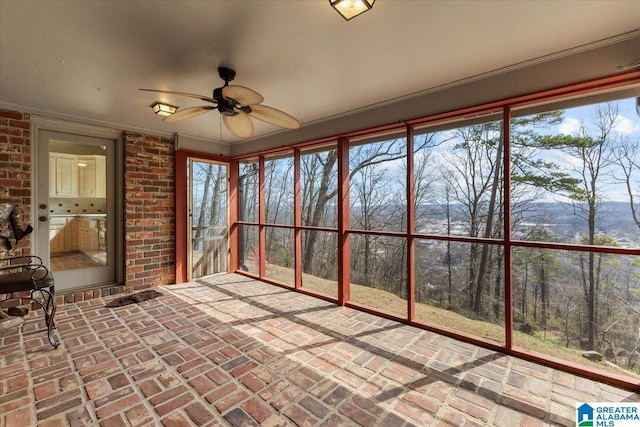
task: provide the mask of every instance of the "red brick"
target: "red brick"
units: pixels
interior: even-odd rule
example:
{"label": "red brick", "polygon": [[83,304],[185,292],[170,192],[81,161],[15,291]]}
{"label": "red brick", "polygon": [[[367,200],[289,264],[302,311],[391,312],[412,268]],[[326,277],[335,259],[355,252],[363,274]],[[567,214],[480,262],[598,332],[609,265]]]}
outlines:
{"label": "red brick", "polygon": [[178,372],[183,373],[195,368],[199,367],[204,364],[207,363],[206,359],[200,357],[193,360],[191,360],[177,367]]}
{"label": "red brick", "polygon": [[82,400],[78,397],[73,399],[72,399],[53,407],[51,407],[43,411],[38,412],[38,420],[44,420],[53,417],[53,416],[64,412],[70,409],[82,404]]}
{"label": "red brick", "polygon": [[191,427],[191,422],[181,414],[175,411],[166,418],[162,420],[162,425],[166,427]]}
{"label": "red brick", "polygon": [[500,403],[517,410],[541,419],[545,417],[546,413],[545,409],[533,405],[526,402],[509,396],[503,395]]}
{"label": "red brick", "polygon": [[255,362],[247,362],[249,363],[244,363],[237,367],[233,369],[230,373],[236,378],[243,375],[248,372],[252,370],[258,366]]}
{"label": "red brick", "polygon": [[186,413],[192,421],[198,425],[202,425],[213,418],[215,417],[212,412],[208,410],[205,406],[198,402],[196,402],[184,408]]}
{"label": "red brick", "polygon": [[457,398],[455,398],[450,402],[450,406],[455,409],[457,409],[466,414],[481,421],[483,423],[488,423],[489,413],[488,411],[465,400]]}
{"label": "red brick", "polygon": [[[323,427],[338,427],[349,426],[349,427],[353,425],[353,422],[345,420],[336,414],[332,414],[323,424],[320,425]],[[391,425],[389,424],[381,424],[384,425]]]}
{"label": "red brick", "polygon": [[203,376],[199,376],[190,380],[189,383],[194,389],[196,391],[202,396],[206,395],[208,393],[213,390],[217,386],[207,378]]}
{"label": "red brick", "polygon": [[112,403],[101,407],[96,410],[96,416],[100,419],[107,417],[112,414],[116,412],[122,411],[140,402],[140,397],[135,394],[131,394]]}
{"label": "red brick", "polygon": [[406,403],[402,401],[398,401],[394,407],[395,410],[404,415],[416,421],[420,425],[429,425],[433,422],[434,418],[431,414],[416,407],[412,405]]}
{"label": "red brick", "polygon": [[333,381],[329,380],[321,381],[321,382],[309,391],[310,394],[316,397],[321,399],[328,395],[331,390],[337,386]]}
{"label": "red brick", "polygon": [[9,125],[11,127],[23,129],[29,129],[30,127],[30,123],[31,122],[20,119],[18,120],[10,120]]}
{"label": "red brick", "polygon": [[421,393],[410,391],[405,394],[402,399],[422,409],[435,415],[441,407],[440,403],[425,396]]}
{"label": "red brick", "polygon": [[120,399],[130,395],[135,392],[132,387],[125,387],[127,388],[122,388],[114,391],[97,399],[93,400],[93,404],[95,407],[99,407],[110,404]]}
{"label": "red brick", "polygon": [[261,423],[260,427],[285,427],[289,425],[290,424],[287,419],[282,416],[278,414],[273,414],[266,420],[262,423]]}
{"label": "red brick", "polygon": [[36,408],[40,410],[41,409],[61,404],[76,397],[80,394],[78,389],[74,390],[70,390],[62,393],[56,394],[43,400],[39,400],[36,404]]}
{"label": "red brick", "polygon": [[66,413],[66,418],[68,422],[70,427],[88,426],[93,424],[93,420],[86,407],[79,407],[70,412]]}
{"label": "red brick", "polygon": [[[461,413],[446,409],[439,417],[437,427],[444,427],[459,426],[463,426],[464,418]],[[512,425],[517,425],[517,422]]]}
{"label": "red brick", "polygon": [[149,412],[147,408],[141,403],[126,411],[125,415],[132,425],[136,426],[151,423],[153,420],[153,416]]}
{"label": "red brick", "polygon": [[61,391],[66,391],[72,389],[78,388],[80,385],[77,378],[75,374],[71,374],[60,378],[59,383],[59,387]]}
{"label": "red brick", "polygon": [[331,409],[319,401],[310,396],[306,396],[300,400],[299,404],[308,411],[315,416],[320,419],[325,417],[331,410]]}
{"label": "red brick", "polygon": [[239,379],[243,384],[252,391],[257,392],[266,386],[266,383],[255,375],[253,372],[249,372],[249,373]]}
{"label": "red brick", "polygon": [[304,389],[308,389],[312,388],[315,384],[313,380],[312,380],[306,376],[299,372],[294,372],[288,376],[288,379],[293,383]]}
{"label": "red brick", "polygon": [[185,393],[163,404],[155,406],[155,410],[159,415],[163,416],[175,410],[184,406],[193,400],[193,395],[192,397],[189,393]]}
{"label": "red brick", "polygon": [[334,406],[338,406],[349,396],[350,392],[347,388],[342,386],[338,386],[326,397],[323,400],[330,405]]}
{"label": "red brick", "polygon": [[285,388],[283,392],[275,399],[270,402],[273,407],[279,411],[290,404],[290,403],[295,402],[302,393],[300,389],[294,386],[288,385],[285,382]]}
{"label": "red brick", "polygon": [[63,417],[58,417],[54,419],[48,419],[44,421],[38,423],[38,427],[64,427],[66,423]]}
{"label": "red brick", "polygon": [[220,412],[224,412],[228,410],[232,407],[235,406],[249,397],[249,395],[246,391],[242,390],[238,390],[233,393],[220,398],[213,403]]}
{"label": "red brick", "polygon": [[366,412],[359,408],[355,405],[349,402],[348,402],[340,407],[340,412],[347,416],[358,424],[362,426],[372,426],[376,422],[376,418],[372,415]]}
{"label": "red brick", "polygon": [[122,373],[119,373],[115,375],[108,378],[107,379],[113,390],[116,390],[122,387],[129,385],[130,383],[129,379]]}
{"label": "red brick", "polygon": [[55,382],[52,381],[50,382],[38,385],[33,387],[34,394],[36,401],[42,400],[46,398],[50,397],[56,394],[58,390],[57,386]]}
{"label": "red brick", "polygon": [[22,120],[25,118],[24,117],[23,113],[22,113],[15,111],[0,109],[0,117],[5,118],[17,120]]}
{"label": "red brick", "polygon": [[14,411],[9,414],[7,414],[5,427],[23,427],[37,424],[36,423],[32,416],[31,409],[30,407],[24,407],[26,408],[21,408]]}
{"label": "red brick", "polygon": [[100,363],[84,369],[80,370],[79,373],[83,378],[85,382],[105,377],[115,372],[119,371],[116,360],[111,360],[106,362]]}
{"label": "red brick", "polygon": [[542,420],[525,415],[524,414],[519,425],[521,427],[543,427],[545,424]]}
{"label": "red brick", "polygon": [[115,415],[104,420],[100,420],[100,426],[103,427],[121,427],[127,424],[125,422],[124,420],[120,414],[115,414]]}
{"label": "red brick", "polygon": [[19,390],[23,389],[28,388],[29,384],[29,380],[27,374],[21,374],[21,375],[10,378],[8,382],[8,387],[7,389],[9,393]]}
{"label": "red brick", "polygon": [[179,386],[166,390],[159,394],[154,395],[153,397],[149,399],[150,403],[154,405],[157,405],[168,401],[174,397],[187,391],[187,387],[183,385],[179,385]]}
{"label": "red brick", "polygon": [[308,413],[299,406],[297,405],[292,405],[283,412],[284,415],[293,421],[296,425],[300,426],[304,426],[309,425],[309,426],[316,425],[318,421],[315,417]]}
{"label": "red brick", "polygon": [[257,399],[251,398],[242,404],[242,408],[252,417],[260,424],[264,423],[269,417],[272,413],[269,407]]}

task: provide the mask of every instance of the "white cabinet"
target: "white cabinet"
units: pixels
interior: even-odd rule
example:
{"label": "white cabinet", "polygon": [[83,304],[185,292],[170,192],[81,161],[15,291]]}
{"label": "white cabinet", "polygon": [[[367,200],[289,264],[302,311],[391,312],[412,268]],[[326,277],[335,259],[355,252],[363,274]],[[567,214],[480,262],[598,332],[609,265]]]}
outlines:
{"label": "white cabinet", "polygon": [[106,156],[97,155],[99,156],[95,156],[95,197],[102,198],[106,197]]}
{"label": "white cabinet", "polygon": [[50,248],[50,253],[53,254],[67,251],[66,250],[66,232],[65,228],[67,224],[67,217],[51,217],[50,219],[49,230],[50,240],[49,244]]}
{"label": "white cabinet", "polygon": [[106,218],[93,218],[79,217],[79,242],[78,249],[82,252],[90,256],[96,252],[102,252],[106,251]]}
{"label": "white cabinet", "polygon": [[106,221],[105,217],[67,216],[52,216],[49,221],[50,247],[50,254],[66,252],[80,251],[90,256],[97,251],[105,251],[105,225]]}
{"label": "white cabinet", "polygon": [[98,198],[106,197],[106,157],[99,155],[78,155],[50,152],[49,171],[49,191],[50,197],[75,197]]}
{"label": "white cabinet", "polygon": [[78,197],[78,179],[77,156],[68,154],[58,153],[50,153],[49,172],[49,184],[50,196],[57,197]]}
{"label": "white cabinet", "polygon": [[78,217],[79,225],[78,229],[79,241],[78,249],[85,254],[90,255],[100,249],[100,219]]}
{"label": "white cabinet", "polygon": [[79,243],[78,240],[78,233],[79,225],[77,219],[73,217],[67,217],[67,224],[64,231],[65,237],[65,252],[76,251],[78,248]]}
{"label": "white cabinet", "polygon": [[54,217],[50,217],[49,225],[50,245],[50,253],[52,254],[64,252],[70,252],[78,250],[78,232],[79,226],[78,221],[75,217],[59,216]]}
{"label": "white cabinet", "polygon": [[78,180],[78,197],[95,197],[96,191],[96,161],[94,156],[77,156]]}
{"label": "white cabinet", "polygon": [[56,158],[50,154],[49,163],[49,197],[55,197],[57,192],[56,167]]}

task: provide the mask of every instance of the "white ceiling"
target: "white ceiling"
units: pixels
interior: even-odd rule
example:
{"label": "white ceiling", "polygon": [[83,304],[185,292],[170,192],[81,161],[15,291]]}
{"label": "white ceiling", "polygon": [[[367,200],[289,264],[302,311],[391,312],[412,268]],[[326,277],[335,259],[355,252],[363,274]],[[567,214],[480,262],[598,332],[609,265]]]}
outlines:
{"label": "white ceiling", "polygon": [[[210,96],[213,89],[222,85],[216,70],[222,64],[238,71],[233,83],[254,89],[265,97],[264,104],[279,108],[300,119],[304,126],[394,99],[420,93],[426,90],[616,36],[638,30],[640,15],[640,1],[459,1],[377,0],[372,10],[346,23],[329,5],[328,0],[160,1],[22,1],[0,0],[0,106],[52,117],[164,135],[174,133],[230,144],[238,139],[220,127],[219,113],[213,112],[179,123],[165,124],[148,107],[155,99],[186,107],[204,104],[196,99],[137,91],[138,87],[188,92]],[[257,122],[255,138],[283,131],[271,125]]]}

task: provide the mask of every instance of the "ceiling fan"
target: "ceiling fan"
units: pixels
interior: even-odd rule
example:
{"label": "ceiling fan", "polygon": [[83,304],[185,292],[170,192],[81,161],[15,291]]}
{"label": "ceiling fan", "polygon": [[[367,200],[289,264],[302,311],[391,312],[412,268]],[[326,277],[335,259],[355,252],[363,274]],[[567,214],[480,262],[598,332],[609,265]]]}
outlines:
{"label": "ceiling fan", "polygon": [[281,127],[291,129],[298,129],[301,123],[289,114],[275,108],[261,104],[264,99],[260,94],[246,87],[228,84],[236,75],[235,71],[226,67],[219,67],[218,72],[221,79],[225,81],[224,86],[214,89],[212,97],[182,92],[150,89],[138,89],[144,91],[163,93],[194,98],[214,104],[181,109],[172,115],[165,117],[162,121],[170,123],[186,120],[216,109],[222,114],[223,122],[230,132],[239,137],[249,137],[253,135],[254,129],[252,118]]}

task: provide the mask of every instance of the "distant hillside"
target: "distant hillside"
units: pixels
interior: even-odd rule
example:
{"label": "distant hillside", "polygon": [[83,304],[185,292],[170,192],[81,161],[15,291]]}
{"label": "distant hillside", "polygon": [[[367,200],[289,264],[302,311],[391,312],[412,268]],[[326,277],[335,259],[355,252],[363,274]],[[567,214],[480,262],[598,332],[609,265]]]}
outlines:
{"label": "distant hillside", "polygon": [[[587,230],[586,210],[587,206],[583,203],[570,204],[552,203],[537,203],[532,205],[532,210],[523,217],[525,221],[552,225],[564,229],[564,233],[576,233],[585,234]],[[633,220],[629,204],[624,202],[603,202],[599,207],[596,218],[596,226],[599,233],[616,238],[640,235],[640,230]]]}
{"label": "distant hillside", "polygon": [[[577,235],[583,235],[587,234],[586,204],[582,203],[571,204],[567,203],[540,202],[528,204],[525,212],[515,214],[513,219],[515,230],[524,233],[535,227],[541,227],[566,240]],[[640,242],[640,229],[634,222],[629,204],[624,202],[603,202],[599,207],[596,220],[597,233],[617,239],[626,239],[633,242]],[[424,218],[424,229],[430,229],[435,224],[442,224],[447,220],[442,206],[431,204],[425,204],[418,207],[417,218]],[[465,217],[461,205],[451,205],[452,224],[457,225],[464,222]]]}

